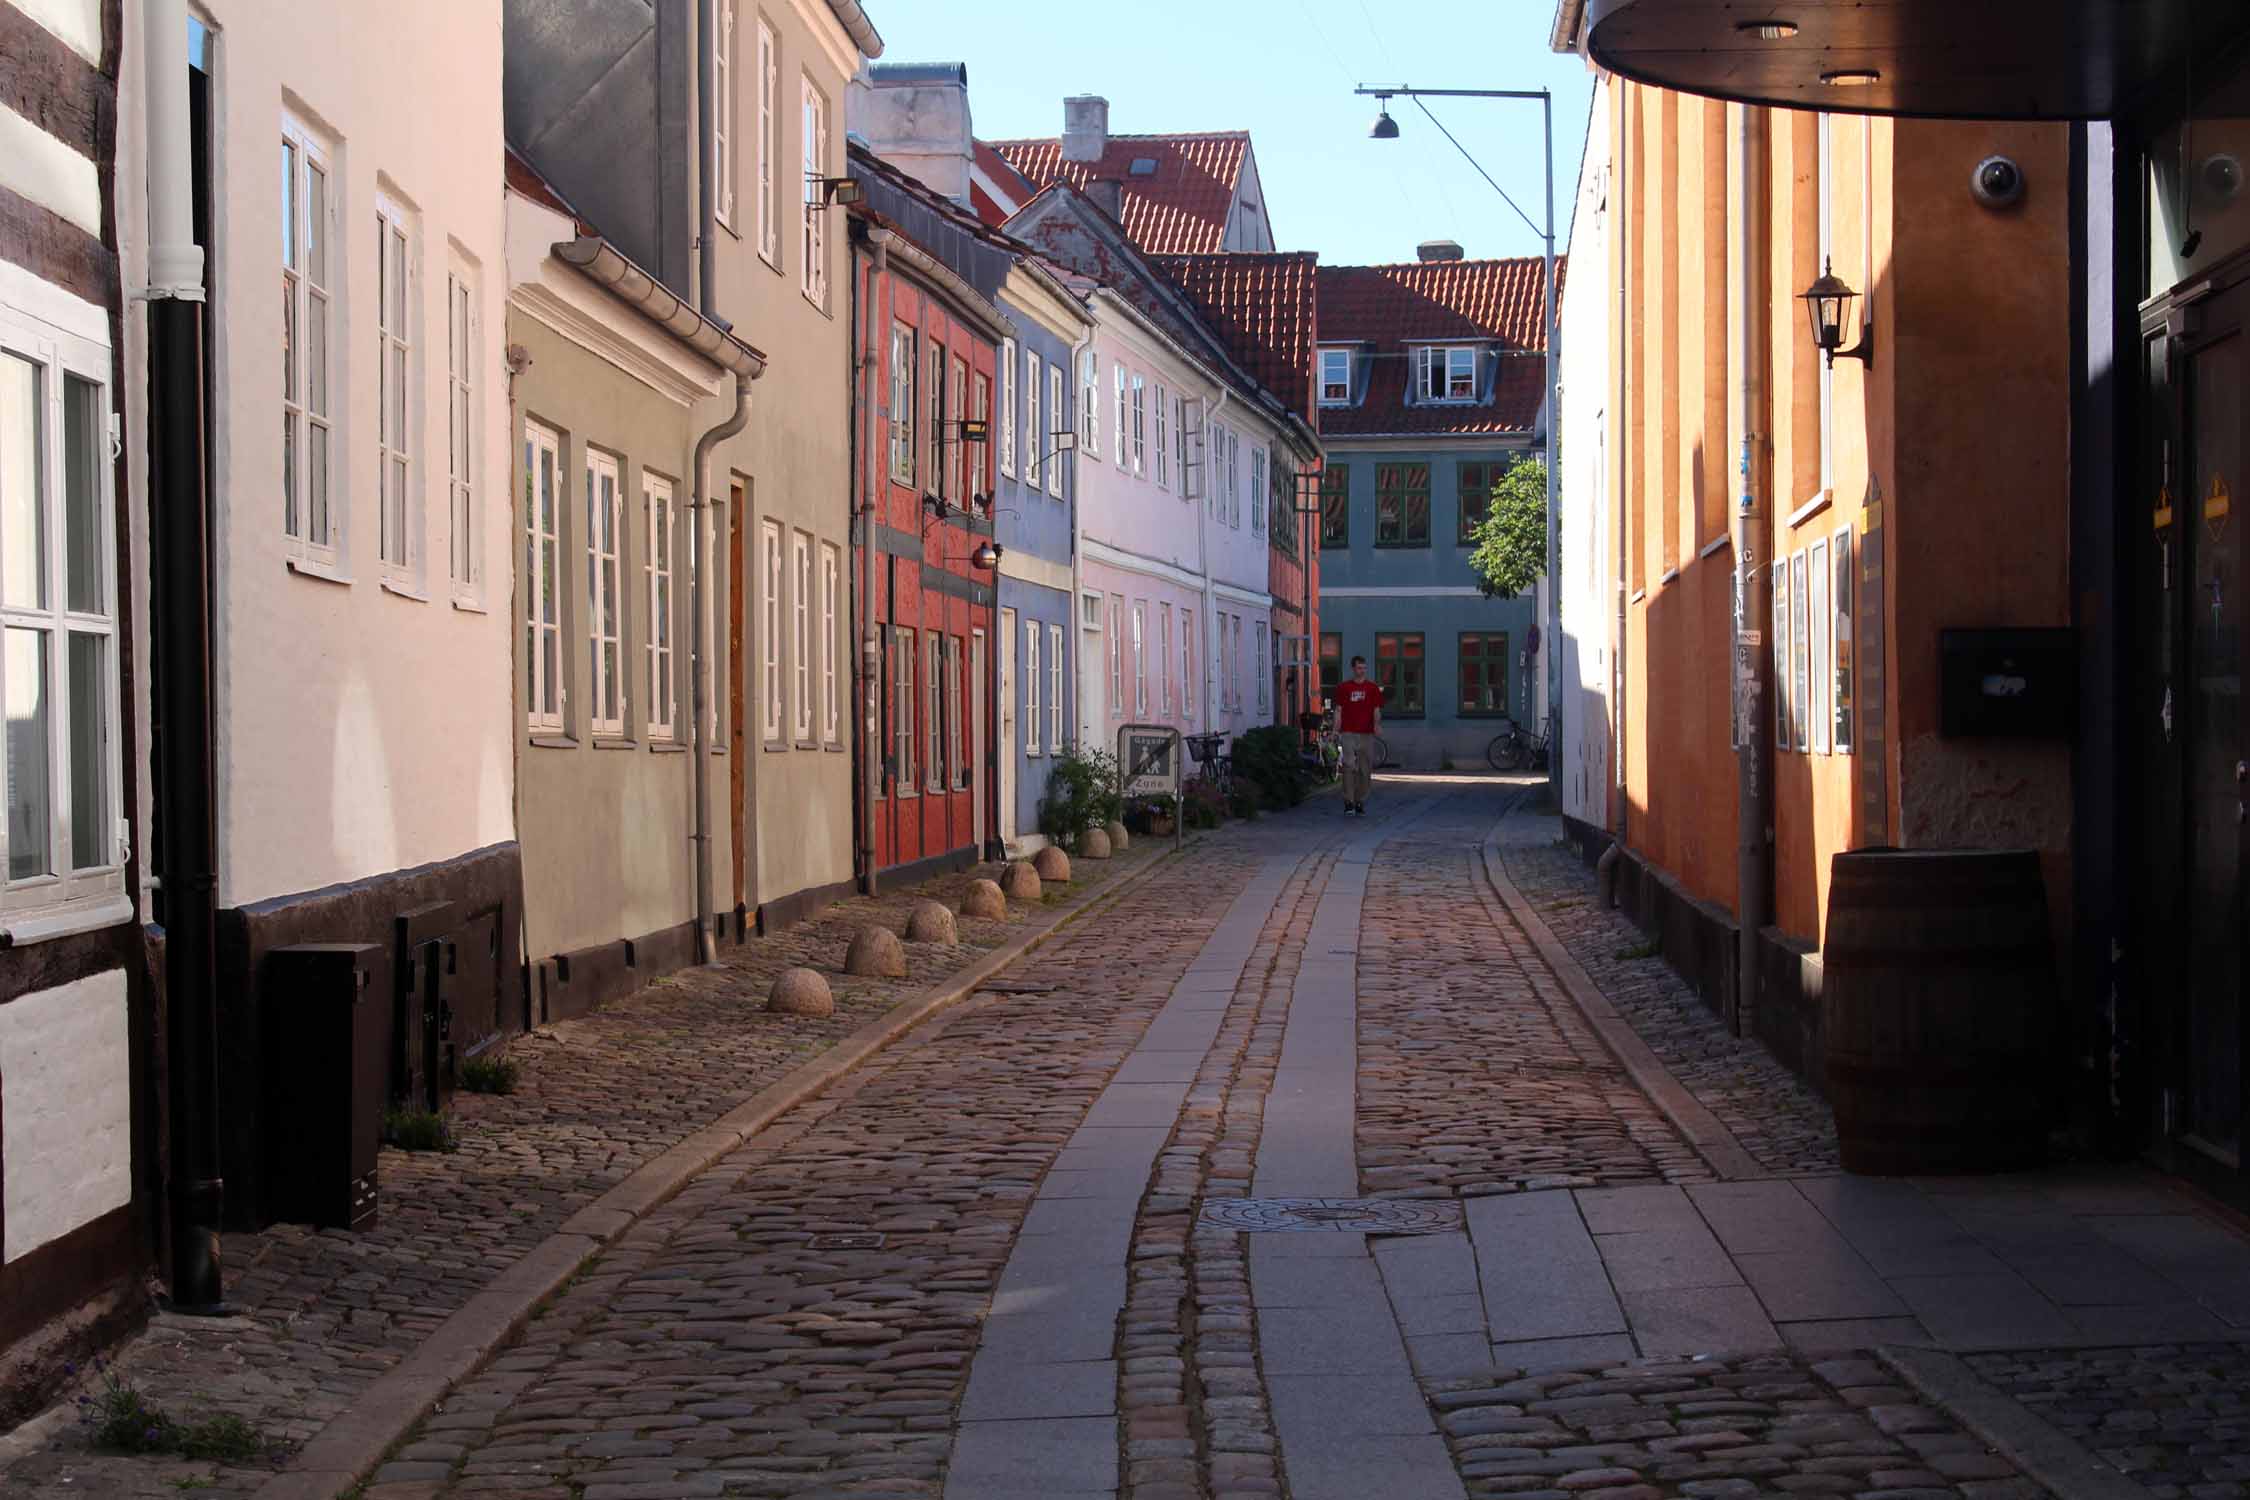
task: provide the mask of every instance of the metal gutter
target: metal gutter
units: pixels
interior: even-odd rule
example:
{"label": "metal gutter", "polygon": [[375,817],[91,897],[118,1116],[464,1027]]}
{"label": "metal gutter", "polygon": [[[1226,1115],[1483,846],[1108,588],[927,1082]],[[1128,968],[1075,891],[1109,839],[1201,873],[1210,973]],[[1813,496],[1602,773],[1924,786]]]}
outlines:
{"label": "metal gutter", "polygon": [[726,370],[749,380],[763,375],[768,361],[761,351],[718,327],[599,236],[582,235],[572,240],[556,242],[550,249],[554,255],[596,281],[670,333],[677,340]]}
{"label": "metal gutter", "polygon": [[881,57],[884,51],[883,40],[858,0],[828,0],[829,8],[846,30],[863,55],[871,60]]}
{"label": "metal gutter", "polygon": [[889,230],[888,254],[955,301],[968,322],[996,343],[1017,337],[1017,329],[1004,312],[966,280],[908,238],[903,231],[881,223],[878,216],[869,215],[871,227]]}

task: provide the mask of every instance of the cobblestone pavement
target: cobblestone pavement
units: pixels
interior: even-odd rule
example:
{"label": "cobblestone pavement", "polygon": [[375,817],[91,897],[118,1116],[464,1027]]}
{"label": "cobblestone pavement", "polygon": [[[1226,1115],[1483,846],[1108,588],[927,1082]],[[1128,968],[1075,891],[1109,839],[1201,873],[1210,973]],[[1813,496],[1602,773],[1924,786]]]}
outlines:
{"label": "cobblestone pavement", "polygon": [[1831,1112],[1819,1098],[1754,1039],[1734,1036],[1685,981],[1645,947],[1645,937],[1624,913],[1601,907],[1592,872],[1562,837],[1558,818],[1524,812],[1511,819],[1511,836],[1501,841],[1505,868],[1523,896],[1675,1077],[1712,1111],[1762,1167],[1776,1173],[1840,1171]]}
{"label": "cobblestone pavement", "polygon": [[[799,926],[724,952],[720,966],[684,971],[594,1014],[513,1039],[508,1054],[523,1066],[517,1090],[508,1096],[456,1095],[457,1153],[380,1153],[381,1221],[373,1231],[351,1234],[287,1225],[225,1237],[229,1300],[239,1315],[215,1320],[160,1316],[119,1355],[118,1371],[165,1409],[184,1416],[233,1413],[284,1444],[309,1438],[477,1292],[575,1212],[683,1138],[876,1017],[1008,940],[1028,918],[1019,906],[1004,920],[959,920],[960,948],[909,943],[907,980],[844,978],[840,963],[853,931],[874,921],[902,931],[911,902],[928,897],[956,903],[972,872],[867,899],[840,901]],[[0,1500],[74,1492],[124,1500],[180,1494],[177,1482],[200,1480],[217,1492],[254,1490],[271,1469],[91,1455],[73,1426],[47,1448],[0,1471]],[[833,1016],[819,1020],[768,1016],[761,1007],[773,976],[797,964],[822,970],[837,1001]],[[1079,861],[1067,900],[1080,901],[1171,847],[1165,840],[1107,862]]]}
{"label": "cobblestone pavement", "polygon": [[2130,1348],[1975,1355],[1966,1361],[1977,1374],[2163,1500],[2239,1500],[2250,1493],[2250,1347],[2238,1344],[2191,1344]]}

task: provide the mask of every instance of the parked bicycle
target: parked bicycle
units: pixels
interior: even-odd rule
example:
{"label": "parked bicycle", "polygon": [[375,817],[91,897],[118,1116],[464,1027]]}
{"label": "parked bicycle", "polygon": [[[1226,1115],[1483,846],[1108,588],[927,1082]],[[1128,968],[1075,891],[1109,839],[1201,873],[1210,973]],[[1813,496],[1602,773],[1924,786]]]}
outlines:
{"label": "parked bicycle", "polygon": [[1489,763],[1496,771],[1509,772],[1525,769],[1544,769],[1547,763],[1549,741],[1547,736],[1526,730],[1510,719],[1488,744],[1486,754]]}
{"label": "parked bicycle", "polygon": [[1211,785],[1224,800],[1231,792],[1231,757],[1222,752],[1227,737],[1221,733],[1184,736],[1184,742],[1198,769],[1198,777]]}

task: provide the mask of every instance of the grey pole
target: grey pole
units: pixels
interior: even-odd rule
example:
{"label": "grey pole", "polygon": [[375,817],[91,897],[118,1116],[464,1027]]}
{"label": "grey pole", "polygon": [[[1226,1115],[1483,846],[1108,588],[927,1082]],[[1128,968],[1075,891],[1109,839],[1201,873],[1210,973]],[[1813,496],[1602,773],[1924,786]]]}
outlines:
{"label": "grey pole", "polygon": [[1545,180],[1545,231],[1544,308],[1545,313],[1544,400],[1546,411],[1545,587],[1548,619],[1542,642],[1542,669],[1547,687],[1548,724],[1541,727],[1548,733],[1547,764],[1551,793],[1560,807],[1560,773],[1559,652],[1561,637],[1559,617],[1559,581],[1556,576],[1558,525],[1556,499],[1558,486],[1557,451],[1559,408],[1556,381],[1559,330],[1556,298],[1554,216],[1554,175],[1551,94],[1542,91]]}

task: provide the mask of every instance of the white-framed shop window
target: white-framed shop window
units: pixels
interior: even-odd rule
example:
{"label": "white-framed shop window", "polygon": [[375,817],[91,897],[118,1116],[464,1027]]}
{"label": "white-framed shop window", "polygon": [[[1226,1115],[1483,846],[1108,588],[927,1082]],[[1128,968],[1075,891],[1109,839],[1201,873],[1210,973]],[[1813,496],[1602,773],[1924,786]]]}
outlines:
{"label": "white-framed shop window", "polygon": [[1172,644],[1173,636],[1173,605],[1165,601],[1159,605],[1158,635],[1158,663],[1160,679],[1159,712],[1167,715],[1172,712],[1173,704]]}
{"label": "white-framed shop window", "polygon": [[714,59],[716,88],[712,114],[714,179],[713,212],[719,224],[732,228],[735,221],[735,164],[737,133],[736,0],[717,0],[717,33]]}
{"label": "white-framed shop window", "polygon": [[943,730],[945,712],[942,667],[942,633],[930,629],[923,636],[923,669],[925,678],[924,721],[927,740],[926,755],[927,786],[932,793],[940,793],[946,790]]}
{"label": "white-framed shop window", "polygon": [[586,466],[586,537],[590,708],[587,716],[590,731],[595,735],[623,736],[626,694],[623,675],[621,551],[624,531],[618,461],[610,455],[588,447]]}
{"label": "white-framed shop window", "polygon": [[1017,424],[1015,358],[1016,346],[1014,339],[1002,341],[999,366],[1000,400],[1000,470],[1007,477],[1014,478],[1017,473]]}
{"label": "white-framed shop window", "polygon": [[1200,625],[1199,619],[1187,608],[1183,607],[1180,638],[1181,658],[1181,712],[1183,717],[1192,717],[1195,711],[1196,695],[1196,678],[1194,674],[1194,644]]}
{"label": "white-framed shop window", "polygon": [[768,745],[778,744],[783,738],[784,700],[782,639],[783,633],[783,534],[779,522],[770,519],[760,523],[760,564],[761,702],[761,738]]}
{"label": "white-framed shop window", "polygon": [[1136,714],[1146,715],[1148,708],[1148,679],[1145,649],[1145,621],[1146,607],[1144,602],[1136,601],[1133,606],[1131,619],[1135,685],[1134,700]]}
{"label": "white-framed shop window", "polygon": [[[1061,364],[1049,364],[1048,369],[1049,422],[1058,436],[1068,431],[1069,425],[1066,418],[1066,372]],[[1051,497],[1062,499],[1064,470],[1061,454],[1057,452],[1050,457],[1047,464],[1046,488]]]}
{"label": "white-framed shop window", "polygon": [[964,709],[962,671],[962,637],[948,634],[944,639],[945,694],[949,763],[953,769],[953,783],[956,788],[966,788],[970,782],[970,770],[965,753],[963,723]]}
{"label": "white-framed shop window", "polygon": [[394,577],[411,574],[416,564],[415,534],[421,505],[414,465],[414,425],[420,406],[411,313],[416,303],[416,230],[411,212],[386,194],[376,195],[377,238],[376,284],[378,360],[379,558],[386,573]]}
{"label": "white-framed shop window", "polygon": [[337,388],[334,288],[342,260],[333,245],[340,206],[327,143],[302,122],[285,113],[282,123],[283,397],[281,482],[284,531],[297,555],[332,567],[337,561],[347,485],[332,485],[341,445],[334,425],[332,399]]}
{"label": "white-framed shop window", "polygon": [[1051,623],[1048,627],[1049,745],[1057,754],[1064,749],[1063,626]]}
{"label": "white-framed shop window", "polygon": [[1122,713],[1124,704],[1122,681],[1123,601],[1113,595],[1109,608],[1109,655],[1110,677],[1109,705],[1112,713]]}
{"label": "white-framed shop window", "polygon": [[1041,632],[1037,621],[1026,619],[1024,623],[1024,648],[1023,675],[1024,687],[1023,728],[1024,752],[1028,757],[1042,754],[1040,708],[1042,687],[1040,667]]}
{"label": "white-framed shop window", "polygon": [[645,628],[645,690],[647,727],[651,741],[672,741],[678,734],[676,659],[672,625],[675,613],[674,562],[677,511],[674,487],[670,479],[643,473],[645,525],[644,568]]}
{"label": "white-framed shop window", "polygon": [[127,845],[121,791],[120,702],[110,447],[110,351],[105,345],[0,306],[0,702],[6,706],[5,739],[0,745],[6,813],[0,839],[0,929],[17,942],[103,925],[131,915],[122,877]]}
{"label": "white-framed shop window", "polygon": [[482,450],[479,409],[477,403],[482,344],[477,272],[455,255],[447,277],[448,399],[447,403],[449,575],[457,600],[482,603],[483,561],[480,528],[482,520],[477,478]]}
{"label": "white-framed shop window", "polygon": [[841,565],[840,549],[833,543],[823,542],[820,546],[821,585],[820,636],[821,678],[821,735],[824,744],[832,747],[840,744],[839,611],[840,607]]}
{"label": "white-framed shop window", "polygon": [[1268,626],[1266,622],[1261,621],[1256,623],[1254,630],[1254,669],[1256,677],[1256,699],[1258,712],[1263,713],[1269,708],[1269,681],[1270,677],[1267,654],[1267,640]]}
{"label": "white-framed shop window", "polygon": [[915,695],[916,631],[906,627],[894,627],[892,661],[893,716],[892,725],[894,763],[892,769],[894,787],[902,797],[918,795],[915,773]]}
{"label": "white-framed shop window", "polygon": [[791,572],[792,583],[790,605],[792,674],[792,720],[794,739],[808,744],[812,739],[814,719],[812,634],[813,544],[811,536],[798,531],[792,535]]}
{"label": "white-framed shop window", "polygon": [[527,728],[533,731],[561,732],[567,696],[564,684],[560,626],[562,590],[561,519],[566,504],[559,437],[550,429],[527,419],[523,432],[525,507],[523,527],[527,576],[524,587],[526,656],[525,673]]}

